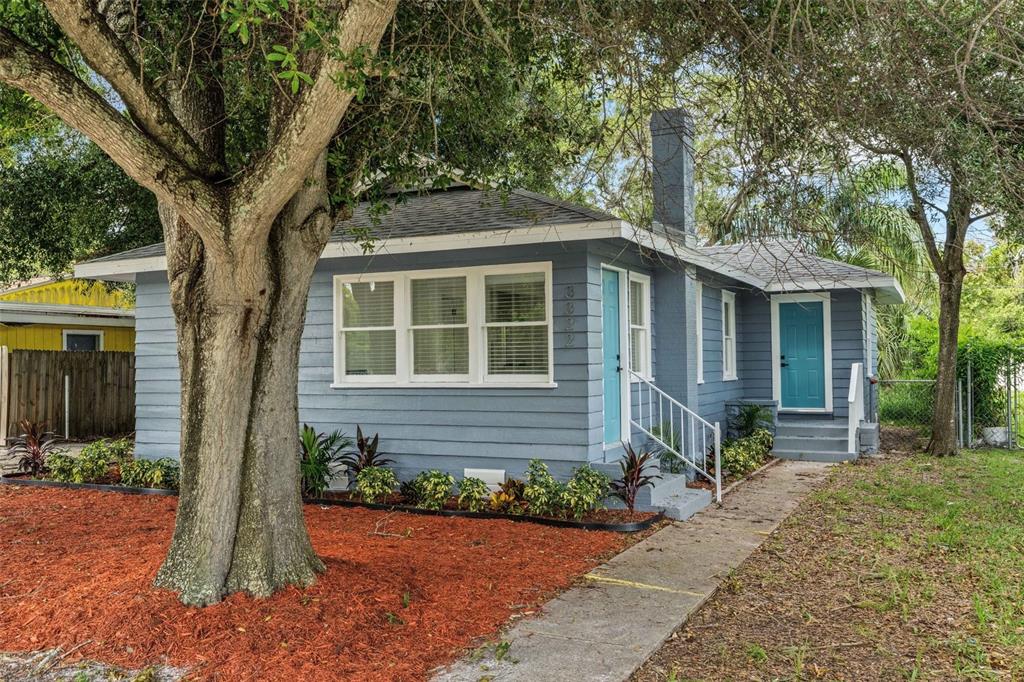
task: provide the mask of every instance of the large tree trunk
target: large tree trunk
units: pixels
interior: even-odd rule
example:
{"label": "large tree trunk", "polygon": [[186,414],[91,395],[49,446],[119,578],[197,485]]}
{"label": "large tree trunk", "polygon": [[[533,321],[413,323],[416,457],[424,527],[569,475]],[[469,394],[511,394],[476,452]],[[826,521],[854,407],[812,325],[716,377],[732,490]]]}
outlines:
{"label": "large tree trunk", "polygon": [[172,304],[177,326],[182,393],[181,453],[182,481],[175,530],[168,555],[158,574],[157,585],[178,591],[183,602],[200,606],[217,602],[228,592],[241,591],[265,597],[284,585],[309,586],[324,567],[313,551],[302,513],[297,437],[298,420],[297,391],[298,354],[311,275],[330,232],[325,165],[322,157],[308,181],[276,220],[268,243],[261,246],[241,244],[227,258],[203,248],[193,232],[170,210],[162,210],[168,237],[168,262]]}
{"label": "large tree trunk", "polygon": [[939,274],[939,338],[938,363],[935,387],[932,435],[927,449],[929,453],[939,456],[947,456],[956,454],[958,446],[956,419],[957,363],[960,307],[964,276],[962,264],[958,267],[949,267]]}

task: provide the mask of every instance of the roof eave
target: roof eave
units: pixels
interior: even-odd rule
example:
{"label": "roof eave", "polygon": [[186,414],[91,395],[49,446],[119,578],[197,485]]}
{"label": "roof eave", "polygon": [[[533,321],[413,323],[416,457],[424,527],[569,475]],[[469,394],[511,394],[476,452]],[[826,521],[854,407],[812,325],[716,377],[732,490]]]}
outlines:
{"label": "roof eave", "polygon": [[876,292],[876,303],[883,305],[892,305],[905,303],[906,297],[897,279],[880,274],[879,276],[859,277],[828,281],[816,280],[808,280],[777,282],[764,288],[765,293],[788,293],[810,291],[822,291],[844,289],[870,289]]}

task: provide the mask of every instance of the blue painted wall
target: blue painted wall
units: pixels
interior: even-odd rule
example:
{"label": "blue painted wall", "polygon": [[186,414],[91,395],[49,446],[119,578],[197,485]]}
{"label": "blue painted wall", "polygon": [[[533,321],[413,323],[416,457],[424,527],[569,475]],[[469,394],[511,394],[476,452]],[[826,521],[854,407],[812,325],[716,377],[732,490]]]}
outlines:
{"label": "blue painted wall", "polygon": [[[703,284],[703,294],[701,304],[703,316],[703,382],[697,387],[699,412],[702,418],[710,422],[719,422],[724,434],[725,428],[725,402],[744,399],[746,384],[751,369],[744,363],[746,343],[750,332],[746,319],[748,312],[753,306],[749,304],[745,292],[734,284],[701,270],[698,275]],[[736,330],[737,380],[723,381],[722,324],[721,293],[723,289],[736,293]]]}
{"label": "blue painted wall", "polygon": [[[398,462],[398,474],[407,475],[428,468],[448,469],[461,475],[463,467],[503,468],[518,476],[532,457],[547,459],[555,472],[566,476],[579,462],[605,462],[602,431],[600,266],[602,262],[651,274],[638,253],[624,253],[622,243],[571,243],[323,260],[318,266],[312,282],[300,354],[299,385],[300,419],[322,430],[340,429],[351,435],[359,423],[365,431],[381,433],[382,445]],[[550,260],[552,264],[555,388],[504,388],[482,387],[418,388],[330,388],[333,377],[333,325],[332,278],[334,274],[479,265]],[[145,457],[176,456],[179,442],[178,402],[180,389],[174,330],[165,273],[140,273],[137,284],[137,451]]]}
{"label": "blue painted wall", "polygon": [[[746,399],[771,400],[770,313],[768,297],[707,272],[673,262],[653,261],[625,242],[611,240],[323,260],[318,266],[311,287],[300,355],[299,418],[321,430],[339,429],[351,435],[359,423],[368,432],[380,431],[383,448],[395,457],[402,477],[426,468],[441,468],[460,474],[465,467],[506,469],[511,475],[521,475],[530,457],[544,458],[562,477],[582,462],[609,463],[621,456],[621,447],[604,449],[601,332],[601,265],[611,265],[651,276],[653,371],[655,384],[709,420],[725,422],[725,402]],[[452,387],[448,388],[333,388],[333,324],[332,277],[336,274],[482,265],[549,260],[552,264],[555,388]],[[137,275],[136,350],[137,451],[145,457],[177,456],[179,440],[179,381],[174,329],[165,272]],[[866,345],[874,335],[864,332],[865,304],[859,290],[832,293],[833,364],[835,416],[845,417],[850,364],[864,359]],[[726,287],[737,293],[737,381],[722,382],[720,289]],[[694,277],[703,280],[704,384],[696,386],[694,298]],[[633,410],[639,409],[636,387],[632,386]],[[635,445],[645,440],[634,430],[632,435]]]}

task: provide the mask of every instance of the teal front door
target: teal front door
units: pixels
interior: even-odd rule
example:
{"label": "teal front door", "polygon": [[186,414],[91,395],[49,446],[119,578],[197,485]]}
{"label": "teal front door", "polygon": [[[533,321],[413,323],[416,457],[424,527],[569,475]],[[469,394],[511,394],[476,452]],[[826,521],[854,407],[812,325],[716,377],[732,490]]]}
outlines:
{"label": "teal front door", "polygon": [[602,273],[602,321],[604,421],[604,443],[611,444],[620,442],[622,434],[621,393],[622,385],[620,327],[620,276],[618,272],[605,269]]}
{"label": "teal front door", "polygon": [[799,302],[795,303],[780,303],[778,307],[779,325],[779,361],[781,386],[781,409],[824,409],[826,405],[825,354],[824,335],[823,302]]}

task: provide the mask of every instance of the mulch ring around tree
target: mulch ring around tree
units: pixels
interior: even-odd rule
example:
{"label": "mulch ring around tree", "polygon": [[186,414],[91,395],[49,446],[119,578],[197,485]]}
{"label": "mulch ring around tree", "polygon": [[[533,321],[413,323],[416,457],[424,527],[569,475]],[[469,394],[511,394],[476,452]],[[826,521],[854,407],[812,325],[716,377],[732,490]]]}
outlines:
{"label": "mulch ring around tree", "polygon": [[421,516],[354,508],[306,506],[306,519],[315,547],[328,569],[309,589],[287,588],[266,600],[236,594],[217,605],[201,609],[183,607],[171,592],[154,588],[151,583],[170,542],[177,499],[53,489],[0,488],[0,651],[75,650],[63,663],[87,659],[134,670],[160,664],[185,668],[189,679],[243,680],[349,679],[372,680],[420,680],[499,630],[514,614],[526,614],[629,542],[619,534],[490,520]]}

